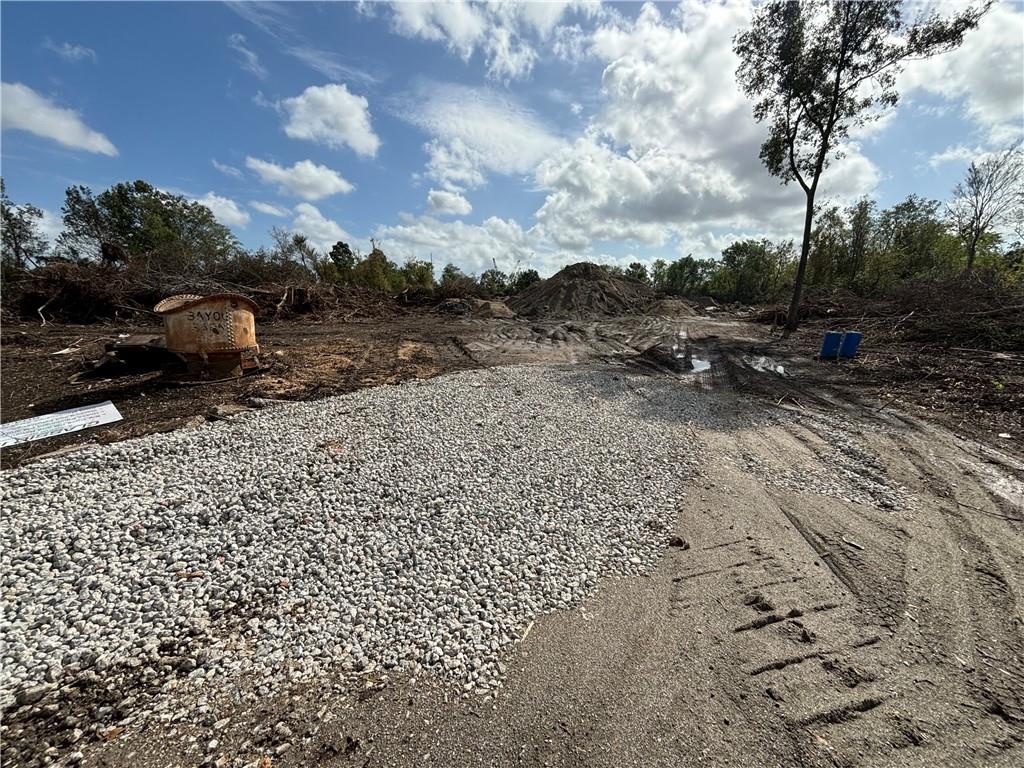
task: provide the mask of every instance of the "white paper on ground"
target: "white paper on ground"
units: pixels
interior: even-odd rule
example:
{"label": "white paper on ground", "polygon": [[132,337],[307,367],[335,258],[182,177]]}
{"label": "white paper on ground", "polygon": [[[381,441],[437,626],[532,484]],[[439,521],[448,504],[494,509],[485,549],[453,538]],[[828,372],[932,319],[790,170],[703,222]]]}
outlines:
{"label": "white paper on ground", "polygon": [[119,421],[123,418],[110,400],[102,403],[75,408],[0,425],[0,447],[6,447],[82,430],[88,428]]}

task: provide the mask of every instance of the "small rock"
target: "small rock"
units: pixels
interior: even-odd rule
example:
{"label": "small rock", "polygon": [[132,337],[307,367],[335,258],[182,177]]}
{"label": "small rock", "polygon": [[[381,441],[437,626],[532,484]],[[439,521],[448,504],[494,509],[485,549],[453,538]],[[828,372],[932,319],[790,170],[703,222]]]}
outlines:
{"label": "small rock", "polygon": [[32,687],[24,688],[16,693],[15,698],[17,706],[29,706],[37,703],[47,694],[54,689],[55,686],[51,684],[41,684]]}

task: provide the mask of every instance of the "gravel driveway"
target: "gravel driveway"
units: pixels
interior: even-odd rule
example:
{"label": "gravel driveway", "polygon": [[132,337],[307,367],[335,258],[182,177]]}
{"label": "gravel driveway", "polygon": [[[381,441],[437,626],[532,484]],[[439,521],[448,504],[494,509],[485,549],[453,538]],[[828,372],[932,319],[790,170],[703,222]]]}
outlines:
{"label": "gravel driveway", "polygon": [[1015,460],[896,414],[775,407],[736,395],[717,361],[701,376],[640,376],[614,366],[524,366],[479,370],[240,415],[230,421],[99,447],[6,472],[2,537],[4,764],[228,765],[678,765],[683,758],[718,764],[1010,765],[1023,739],[1024,642],[1019,620],[1024,585],[1020,509],[1023,469]]}

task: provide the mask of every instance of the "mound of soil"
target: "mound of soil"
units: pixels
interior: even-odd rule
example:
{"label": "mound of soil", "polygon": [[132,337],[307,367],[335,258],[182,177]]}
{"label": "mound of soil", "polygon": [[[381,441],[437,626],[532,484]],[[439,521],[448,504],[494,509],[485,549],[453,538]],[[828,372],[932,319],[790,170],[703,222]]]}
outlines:
{"label": "mound of soil", "polygon": [[473,315],[482,318],[498,318],[509,319],[515,317],[515,313],[507,306],[505,302],[496,300],[476,300],[474,303]]}
{"label": "mound of soil", "polygon": [[654,292],[644,284],[624,276],[611,274],[597,265],[583,262],[568,266],[550,278],[535,284],[507,302],[516,313],[529,317],[551,317],[575,319],[585,319],[602,316],[612,317],[640,313],[646,310],[655,299]]}

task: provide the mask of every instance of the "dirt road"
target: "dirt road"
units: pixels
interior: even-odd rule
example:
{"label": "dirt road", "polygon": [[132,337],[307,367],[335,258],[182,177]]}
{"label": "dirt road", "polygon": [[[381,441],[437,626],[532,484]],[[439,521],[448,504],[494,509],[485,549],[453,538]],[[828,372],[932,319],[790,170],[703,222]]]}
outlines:
{"label": "dirt road", "polygon": [[[710,458],[699,481],[681,483],[673,543],[648,577],[606,581],[582,608],[540,617],[508,657],[505,685],[496,695],[472,696],[423,676],[332,677],[267,698],[256,708],[242,708],[213,692],[199,724],[153,725],[142,730],[106,731],[83,751],[86,765],[130,765],[523,766],[1015,766],[1024,763],[1024,464],[1011,446],[968,441],[937,425],[854,399],[816,380],[812,362],[761,358],[750,351],[757,330],[739,324],[686,322],[685,330],[711,369],[698,374],[651,371],[702,391],[721,418],[690,430]],[[645,320],[611,326],[581,325],[562,339],[517,324],[458,342],[470,363],[579,361],[581,365],[626,366],[625,350],[680,329],[676,321]],[[773,414],[772,423],[753,429],[730,415],[752,404]]]}

